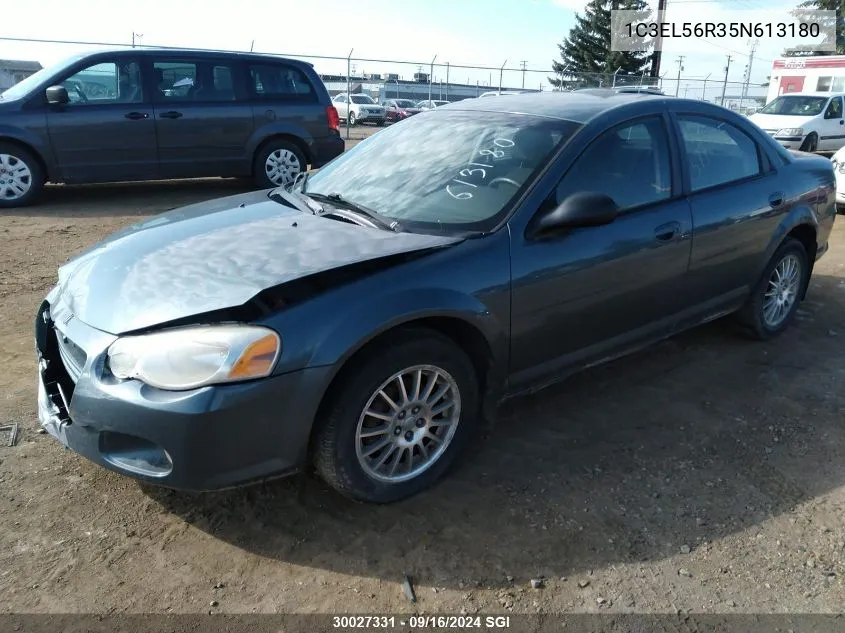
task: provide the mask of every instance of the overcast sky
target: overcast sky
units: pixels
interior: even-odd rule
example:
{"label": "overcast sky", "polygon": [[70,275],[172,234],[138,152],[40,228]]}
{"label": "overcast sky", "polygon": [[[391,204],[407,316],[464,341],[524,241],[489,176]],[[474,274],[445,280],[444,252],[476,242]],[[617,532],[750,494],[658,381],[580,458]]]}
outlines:
{"label": "overcast sky", "polygon": [[[141,44],[245,50],[260,52],[346,57],[354,47],[353,57],[410,61],[427,65],[436,54],[438,63],[490,66],[518,68],[523,60],[529,69],[548,70],[557,54],[557,45],[573,26],[575,11],[582,10],[586,0],[338,0],[242,0],[228,3],[193,0],[145,0],[139,4],[116,3],[111,0],[37,0],[38,19],[1,20],[0,36],[130,44],[133,32],[143,34],[138,40]],[[729,80],[741,81],[749,48],[747,40],[690,41],[666,44],[661,72],[672,78],[677,77],[677,55],[685,55],[683,77],[704,77],[710,73],[712,82],[723,80],[726,54],[734,57]],[[671,19],[724,21],[731,16],[727,9],[752,11],[743,15],[769,20],[774,9],[792,9],[798,0],[668,0]],[[45,65],[91,46],[0,41],[0,59],[34,59]],[[783,43],[762,40],[752,70],[752,82],[761,82],[770,74],[771,60],[781,54]],[[450,68],[452,82],[498,82],[498,71]],[[409,79],[418,66],[355,61],[356,72],[397,72]],[[311,59],[321,73],[345,73],[346,61]],[[537,88],[546,81],[547,72],[529,72],[525,74],[526,87]],[[518,88],[522,82],[521,72],[504,72],[504,85]],[[446,66],[435,67],[435,79],[445,79]],[[688,90],[696,90],[701,82],[689,82]],[[674,91],[674,82],[666,87]],[[681,81],[681,93],[687,84]]]}

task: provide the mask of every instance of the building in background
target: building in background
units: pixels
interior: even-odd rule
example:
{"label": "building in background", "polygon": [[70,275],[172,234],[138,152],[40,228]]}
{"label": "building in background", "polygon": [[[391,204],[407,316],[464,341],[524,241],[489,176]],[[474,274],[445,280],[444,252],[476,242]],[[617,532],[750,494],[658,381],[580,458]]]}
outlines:
{"label": "building in background", "polygon": [[767,103],[782,94],[801,92],[845,92],[845,55],[833,55],[829,56],[795,57],[774,59],[773,64],[767,98]]}
{"label": "building in background", "polygon": [[38,71],[42,69],[41,63],[34,61],[12,60],[0,60],[0,93]]}

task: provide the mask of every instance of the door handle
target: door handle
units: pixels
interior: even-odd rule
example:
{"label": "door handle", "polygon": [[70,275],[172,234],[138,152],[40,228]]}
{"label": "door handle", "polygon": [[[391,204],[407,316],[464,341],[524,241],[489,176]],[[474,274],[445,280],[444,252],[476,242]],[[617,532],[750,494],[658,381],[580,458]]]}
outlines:
{"label": "door handle", "polygon": [[183,116],[181,112],[173,111],[167,111],[169,112],[164,112],[159,115],[161,118],[176,119],[177,119]]}
{"label": "door handle", "polygon": [[677,238],[680,234],[681,230],[681,226],[679,222],[669,222],[655,228],[654,232],[656,240],[663,242],[670,242]]}
{"label": "door handle", "polygon": [[132,120],[136,120],[147,119],[149,118],[149,114],[140,112],[131,112],[126,114],[125,113],[125,118]]}
{"label": "door handle", "polygon": [[771,194],[769,198],[769,202],[770,206],[774,208],[779,207],[783,203],[784,199],[784,194],[781,192],[777,192],[772,194]]}

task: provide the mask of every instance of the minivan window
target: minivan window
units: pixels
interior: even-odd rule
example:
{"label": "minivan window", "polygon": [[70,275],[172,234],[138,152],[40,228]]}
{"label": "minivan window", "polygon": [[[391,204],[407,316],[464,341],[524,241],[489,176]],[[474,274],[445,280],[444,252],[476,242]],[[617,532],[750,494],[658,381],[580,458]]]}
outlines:
{"label": "minivan window", "polygon": [[289,101],[302,101],[313,102],[317,100],[317,96],[313,86],[306,75],[299,69],[281,64],[249,64],[251,91],[254,97],[266,99],[279,99]]}
{"label": "minivan window", "polygon": [[168,102],[217,102],[234,101],[236,97],[234,83],[234,66],[224,61],[212,60],[195,61],[157,60],[153,64],[157,101]]}
{"label": "minivan window", "polygon": [[92,105],[108,103],[138,103],[142,101],[142,92],[140,68],[137,62],[131,61],[124,61],[119,64],[112,62],[102,62],[88,67],[74,74],[60,83],[67,91],[70,105]]}
{"label": "minivan window", "polygon": [[197,75],[197,64],[192,62],[166,62],[156,61],[153,65],[155,82],[158,100],[166,101],[173,100],[188,100],[195,87]]}

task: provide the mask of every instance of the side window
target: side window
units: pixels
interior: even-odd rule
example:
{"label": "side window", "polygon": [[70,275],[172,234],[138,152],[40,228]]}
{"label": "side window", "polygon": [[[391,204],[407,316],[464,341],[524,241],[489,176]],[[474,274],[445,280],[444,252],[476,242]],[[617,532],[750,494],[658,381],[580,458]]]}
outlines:
{"label": "side window", "polygon": [[668,139],[662,119],[653,117],[615,128],[604,133],[589,146],[566,174],[557,189],[557,203],[561,202],[571,194],[588,191],[604,193],[610,196],[622,210],[658,202],[671,197],[671,172]]}
{"label": "side window", "polygon": [[841,97],[834,97],[830,102],[826,110],[825,115],[825,119],[843,119],[843,114],[842,101]]}
{"label": "side window", "polygon": [[826,92],[831,90],[832,82],[832,76],[823,76],[818,78],[817,83],[817,91]]}
{"label": "side window", "polygon": [[225,101],[234,101],[236,97],[234,85],[234,69],[229,65],[222,63],[214,63],[211,67],[211,75],[208,87],[203,89],[205,92],[199,92],[196,96],[198,100]]}
{"label": "side window", "polygon": [[337,102],[342,103],[346,103],[346,96],[344,95],[338,95],[335,100]]}
{"label": "side window", "polygon": [[68,92],[71,105],[91,105],[117,103],[140,103],[143,99],[139,64],[134,61],[124,61],[122,62],[104,62],[93,65],[78,72],[60,83]]}
{"label": "side window", "polygon": [[249,68],[250,78],[250,88],[254,98],[301,102],[317,102],[317,96],[313,86],[306,75],[298,69],[280,64],[251,64]]}
{"label": "side window", "polygon": [[733,125],[723,121],[702,116],[682,115],[679,119],[681,135],[689,166],[692,192],[757,175],[761,172],[761,166],[758,147],[752,138]]}
{"label": "side window", "polygon": [[156,100],[166,102],[189,101],[194,100],[194,93],[198,89],[197,80],[197,64],[193,62],[169,61],[155,61],[153,65],[154,75],[155,96]]}

